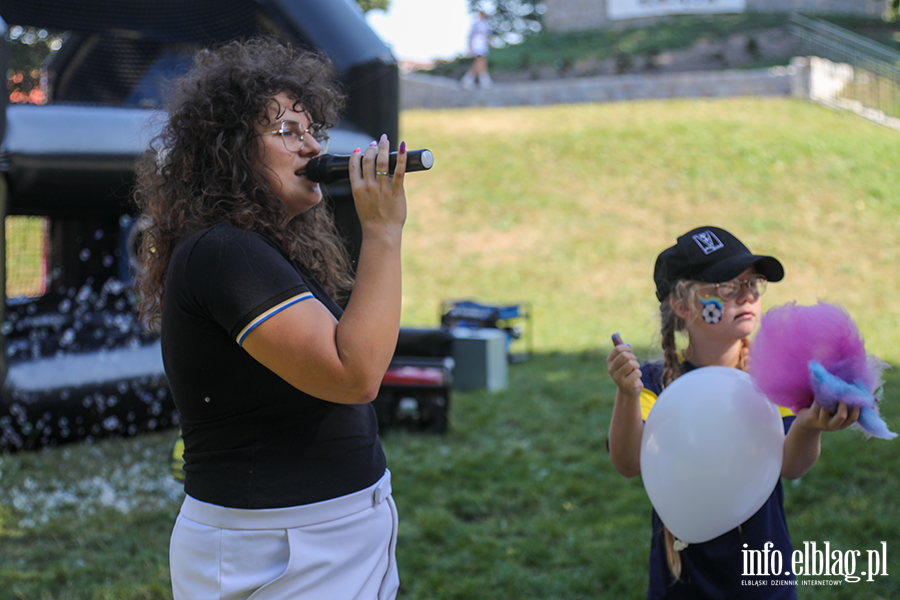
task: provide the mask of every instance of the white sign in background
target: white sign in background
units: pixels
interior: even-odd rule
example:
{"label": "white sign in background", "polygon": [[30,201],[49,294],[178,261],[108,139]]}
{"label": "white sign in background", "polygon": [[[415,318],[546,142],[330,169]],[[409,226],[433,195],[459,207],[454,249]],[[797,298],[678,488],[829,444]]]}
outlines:
{"label": "white sign in background", "polygon": [[746,5],[746,0],[606,0],[607,12],[607,18],[614,20],[668,15],[689,14],[724,13],[741,13],[745,11]]}

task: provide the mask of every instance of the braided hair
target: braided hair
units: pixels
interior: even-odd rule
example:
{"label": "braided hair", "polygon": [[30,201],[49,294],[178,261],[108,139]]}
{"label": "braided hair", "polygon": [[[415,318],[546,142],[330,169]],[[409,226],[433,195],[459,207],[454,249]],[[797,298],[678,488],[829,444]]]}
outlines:
{"label": "braided hair", "polygon": [[[663,352],[662,388],[664,389],[684,372],[683,364],[677,347],[676,334],[686,332],[689,321],[679,315],[675,310],[675,306],[686,308],[689,313],[691,322],[700,315],[696,308],[697,288],[705,283],[689,280],[679,280],[673,287],[669,295],[660,304],[661,344]],[[670,572],[676,580],[680,579],[682,566],[680,556],[675,547],[676,537],[663,525],[663,534],[665,538],[666,557]],[[742,346],[737,367],[741,370],[748,371],[749,339],[741,338]]]}

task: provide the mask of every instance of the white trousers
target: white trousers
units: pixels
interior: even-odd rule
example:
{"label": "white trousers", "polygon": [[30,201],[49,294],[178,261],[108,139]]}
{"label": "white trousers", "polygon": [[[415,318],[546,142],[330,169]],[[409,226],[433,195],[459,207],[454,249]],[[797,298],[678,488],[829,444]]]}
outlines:
{"label": "white trousers", "polygon": [[390,473],[386,471],[384,477],[371,487],[349,495],[309,505],[277,509],[250,510],[225,508],[186,497],[174,527],[170,545],[170,568],[174,600],[394,600],[399,587],[399,577],[395,557],[398,521],[396,507],[391,496]]}

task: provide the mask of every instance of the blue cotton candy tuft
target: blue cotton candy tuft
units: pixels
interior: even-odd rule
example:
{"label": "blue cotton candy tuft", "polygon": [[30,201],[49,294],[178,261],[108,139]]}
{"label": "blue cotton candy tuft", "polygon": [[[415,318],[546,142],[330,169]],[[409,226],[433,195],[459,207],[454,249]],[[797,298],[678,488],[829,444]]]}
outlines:
{"label": "blue cotton candy tuft", "polygon": [[841,401],[849,407],[860,407],[860,414],[857,423],[861,429],[872,436],[884,439],[893,439],[898,434],[890,432],[882,418],[878,414],[876,398],[868,392],[861,382],[849,383],[831,373],[817,361],[813,360],[809,364],[809,373],[815,400],[821,406],[833,413]]}

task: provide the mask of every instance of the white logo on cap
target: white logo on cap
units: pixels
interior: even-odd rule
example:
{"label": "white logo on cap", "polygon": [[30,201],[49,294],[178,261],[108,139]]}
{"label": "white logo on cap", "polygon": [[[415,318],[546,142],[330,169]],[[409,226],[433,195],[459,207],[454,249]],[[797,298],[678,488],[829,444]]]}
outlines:
{"label": "white logo on cap", "polygon": [[713,232],[708,230],[701,233],[691,236],[701,249],[706,256],[713,252],[724,247],[724,245]]}

